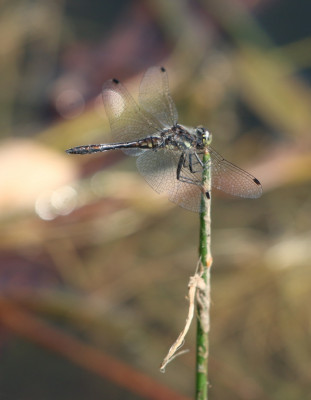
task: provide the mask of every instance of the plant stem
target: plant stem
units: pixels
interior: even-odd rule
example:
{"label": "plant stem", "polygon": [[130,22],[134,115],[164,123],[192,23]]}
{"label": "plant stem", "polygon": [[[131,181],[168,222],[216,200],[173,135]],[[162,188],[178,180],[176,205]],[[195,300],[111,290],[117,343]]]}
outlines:
{"label": "plant stem", "polygon": [[[202,183],[205,193],[202,194],[201,202],[200,223],[200,243],[199,247],[200,265],[200,274],[204,282],[203,286],[198,288],[197,297],[197,336],[196,359],[196,400],[208,400],[208,357],[209,351],[208,344],[208,337],[210,321],[210,269],[212,261],[210,246],[211,228],[211,179],[210,170],[211,162],[209,154],[207,150],[203,158],[203,170]],[[206,193],[210,194],[208,199]]]}

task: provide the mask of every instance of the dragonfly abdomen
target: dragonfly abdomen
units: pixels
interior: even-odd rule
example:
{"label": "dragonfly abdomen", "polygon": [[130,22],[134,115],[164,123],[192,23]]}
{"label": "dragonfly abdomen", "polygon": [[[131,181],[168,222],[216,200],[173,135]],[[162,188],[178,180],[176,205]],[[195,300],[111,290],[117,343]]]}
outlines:
{"label": "dragonfly abdomen", "polygon": [[88,154],[98,152],[102,152],[111,150],[122,149],[140,148],[141,149],[154,149],[159,148],[163,144],[163,140],[159,137],[148,137],[143,139],[131,142],[118,143],[108,144],[100,144],[86,145],[74,147],[65,151],[69,154]]}

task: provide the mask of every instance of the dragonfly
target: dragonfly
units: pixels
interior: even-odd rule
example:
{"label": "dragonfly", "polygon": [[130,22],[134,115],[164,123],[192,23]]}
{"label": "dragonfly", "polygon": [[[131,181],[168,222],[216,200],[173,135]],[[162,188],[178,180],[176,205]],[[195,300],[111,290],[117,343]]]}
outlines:
{"label": "dragonfly", "polygon": [[[212,196],[203,183],[202,171],[207,167],[211,182],[211,186],[234,196],[249,198],[259,198],[263,192],[259,180],[247,172],[226,160],[211,147],[212,134],[202,126],[190,128],[178,123],[178,115],[176,107],[169,90],[168,76],[165,67],[150,67],[145,73],[140,84],[138,104],[118,79],[111,79],[104,83],[102,93],[105,109],[109,120],[114,143],[82,145],[65,150],[69,154],[87,154],[120,149],[129,155],[138,157],[136,162],[138,170],[148,183],[156,192],[165,194],[171,201],[188,210],[196,212],[201,212],[201,200],[202,192],[208,200]],[[207,164],[206,159],[205,154],[209,155]]]}

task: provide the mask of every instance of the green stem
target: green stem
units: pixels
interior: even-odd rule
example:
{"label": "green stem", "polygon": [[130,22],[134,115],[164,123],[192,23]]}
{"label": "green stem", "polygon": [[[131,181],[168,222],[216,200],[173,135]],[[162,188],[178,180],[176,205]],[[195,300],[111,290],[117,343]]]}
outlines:
{"label": "green stem", "polygon": [[[208,400],[208,356],[209,352],[208,343],[209,324],[210,292],[210,269],[212,262],[210,247],[211,223],[210,213],[211,209],[211,201],[204,192],[201,199],[200,226],[200,243],[199,247],[200,265],[200,274],[204,282],[204,287],[198,288],[197,299],[197,337],[196,360],[196,400]],[[202,183],[205,192],[209,192],[209,198],[211,195],[211,185],[210,166],[211,160],[207,151],[203,158],[203,172]]]}

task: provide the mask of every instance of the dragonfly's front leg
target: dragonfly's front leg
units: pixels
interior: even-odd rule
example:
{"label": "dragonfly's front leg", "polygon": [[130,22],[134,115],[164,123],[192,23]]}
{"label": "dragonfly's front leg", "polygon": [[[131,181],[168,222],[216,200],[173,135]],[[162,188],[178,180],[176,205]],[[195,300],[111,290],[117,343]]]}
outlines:
{"label": "dragonfly's front leg", "polygon": [[204,166],[202,161],[196,152],[194,153],[196,158],[198,162],[201,166],[203,169],[203,165]]}

